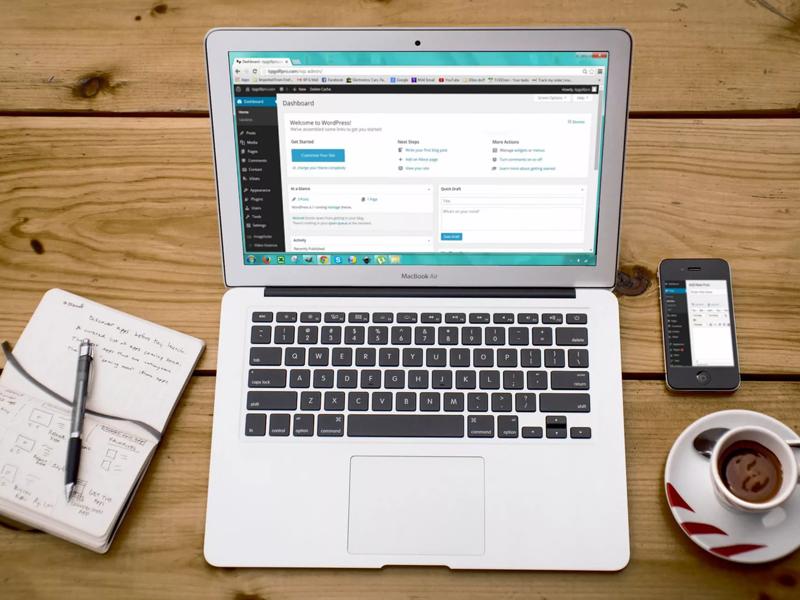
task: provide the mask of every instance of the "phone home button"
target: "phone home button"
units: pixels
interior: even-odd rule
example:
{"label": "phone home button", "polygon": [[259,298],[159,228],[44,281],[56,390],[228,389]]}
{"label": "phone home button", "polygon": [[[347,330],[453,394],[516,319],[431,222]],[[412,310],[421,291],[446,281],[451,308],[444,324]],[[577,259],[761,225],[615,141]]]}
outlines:
{"label": "phone home button", "polygon": [[702,385],[706,385],[711,381],[710,375],[708,371],[702,370],[696,373],[696,378],[697,382]]}

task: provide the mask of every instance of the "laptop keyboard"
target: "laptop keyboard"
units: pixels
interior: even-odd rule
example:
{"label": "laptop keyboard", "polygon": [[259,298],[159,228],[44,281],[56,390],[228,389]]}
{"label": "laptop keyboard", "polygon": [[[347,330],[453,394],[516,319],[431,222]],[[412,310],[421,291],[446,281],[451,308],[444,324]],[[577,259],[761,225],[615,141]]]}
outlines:
{"label": "laptop keyboard", "polygon": [[[445,312],[256,312],[252,313],[244,436],[250,437],[455,438],[591,439],[591,427],[570,424],[570,414],[590,412],[588,330],[586,313],[534,312],[461,313]],[[520,426],[521,416],[527,424],[532,422],[530,413],[537,413],[536,425]]]}

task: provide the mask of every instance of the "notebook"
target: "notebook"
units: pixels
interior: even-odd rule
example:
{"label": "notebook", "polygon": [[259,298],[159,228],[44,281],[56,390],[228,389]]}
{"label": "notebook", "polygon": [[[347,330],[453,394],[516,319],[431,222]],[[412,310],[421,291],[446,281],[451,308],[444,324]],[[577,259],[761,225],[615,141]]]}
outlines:
{"label": "notebook", "polygon": [[91,411],[130,420],[112,419],[87,413],[83,425],[80,470],[72,500],[67,502],[64,491],[64,471],[71,407],[46,394],[7,363],[0,377],[0,515],[101,553],[107,551],[153,456],[166,425],[205,345],[201,340],[124,313],[59,289],[47,291],[14,348],[13,355],[31,376],[71,402],[74,390],[78,345],[86,337],[95,345],[87,406]]}

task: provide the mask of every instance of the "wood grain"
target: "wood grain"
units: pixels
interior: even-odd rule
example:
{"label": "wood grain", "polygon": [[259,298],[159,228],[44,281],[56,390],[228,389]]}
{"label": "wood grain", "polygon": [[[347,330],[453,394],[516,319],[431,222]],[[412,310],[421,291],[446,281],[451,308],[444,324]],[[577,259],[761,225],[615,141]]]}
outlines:
{"label": "wood grain", "polygon": [[[44,291],[59,286],[206,340],[208,346],[199,369],[214,369],[220,300],[223,293],[208,123],[199,119],[69,118],[0,118],[0,281],[0,336],[15,341]],[[655,270],[664,257],[721,256],[732,263],[741,362],[744,373],[800,374],[800,235],[800,120],[710,120],[634,120],[630,126],[621,247],[621,270],[641,278],[644,294],[620,297],[624,372],[628,374],[663,372]]]}
{"label": "wood grain", "polygon": [[80,598],[138,597],[263,599],[272,598],[448,598],[655,598],[754,599],[765,593],[774,600],[796,598],[800,579],[800,552],[769,565],[742,568],[705,554],[683,535],[672,519],[663,496],[663,468],[670,445],[684,427],[705,413],[728,408],[750,408],[775,416],[800,432],[799,383],[746,383],[735,396],[706,397],[669,395],[660,382],[627,382],[624,386],[632,558],[628,567],[619,574],[583,573],[452,572],[444,568],[386,568],[380,571],[215,569],[204,562],[202,550],[214,378],[200,377],[193,380],[169,428],[166,439],[108,556],[99,556],[41,533],[0,530],[0,569],[4,598],[70,597],[81,588]]}
{"label": "wood grain", "polygon": [[800,5],[794,0],[649,0],[606,0],[572,3],[555,0],[437,0],[307,0],[299,3],[282,0],[242,0],[234,3],[209,0],[119,0],[114,2],[61,0],[0,1],[0,111],[37,111],[206,112],[207,106],[202,38],[209,29],[222,26],[371,27],[462,26],[552,27],[565,26],[627,26],[635,38],[632,104],[633,111],[797,111],[800,100]]}

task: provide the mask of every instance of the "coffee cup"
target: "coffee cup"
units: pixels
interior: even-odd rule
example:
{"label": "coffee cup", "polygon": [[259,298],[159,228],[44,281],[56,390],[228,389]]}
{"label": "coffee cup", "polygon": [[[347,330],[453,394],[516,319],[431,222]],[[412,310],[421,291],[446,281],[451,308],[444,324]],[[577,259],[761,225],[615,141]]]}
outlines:
{"label": "coffee cup", "polygon": [[798,458],[792,448],[783,438],[766,428],[755,426],[745,426],[729,430],[719,439],[712,452],[710,462],[711,474],[715,492],[722,503],[730,508],[753,513],[769,511],[782,504],[791,496],[798,484]]}

